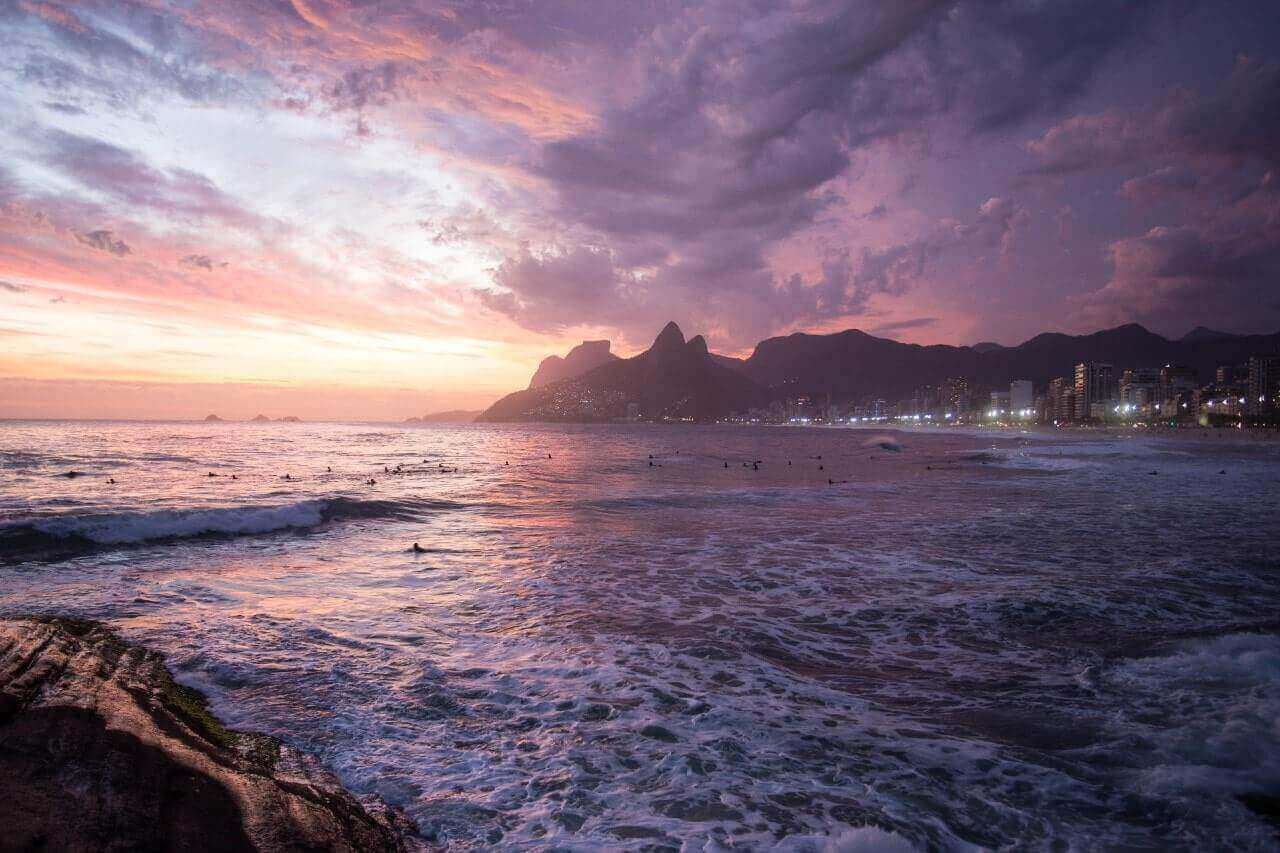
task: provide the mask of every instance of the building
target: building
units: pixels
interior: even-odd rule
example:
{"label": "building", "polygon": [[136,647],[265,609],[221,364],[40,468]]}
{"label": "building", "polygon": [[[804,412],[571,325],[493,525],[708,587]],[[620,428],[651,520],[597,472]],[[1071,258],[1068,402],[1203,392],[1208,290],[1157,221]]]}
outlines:
{"label": "building", "polygon": [[1161,388],[1163,400],[1166,404],[1175,404],[1187,401],[1198,386],[1198,377],[1194,369],[1186,366],[1166,364],[1161,370]]}
{"label": "building", "polygon": [[1280,356],[1256,356],[1249,359],[1248,398],[1249,414],[1256,418],[1274,419],[1280,411]]}
{"label": "building", "polygon": [[1075,419],[1079,421],[1098,419],[1107,411],[1116,395],[1115,379],[1112,365],[1098,362],[1083,362],[1076,365],[1074,377]]}
{"label": "building", "polygon": [[940,390],[932,386],[921,386],[913,391],[912,408],[912,414],[930,414],[936,412],[940,405]]}
{"label": "building", "polygon": [[955,377],[946,379],[942,387],[942,404],[944,409],[954,414],[955,418],[962,418],[970,412],[970,392],[969,379],[962,377]]}
{"label": "building", "polygon": [[1074,380],[1067,377],[1059,377],[1052,380],[1049,384],[1046,396],[1046,421],[1053,423],[1067,423],[1075,419],[1075,409]]}
{"label": "building", "polygon": [[1009,395],[1009,407],[1016,418],[1028,418],[1033,413],[1035,400],[1033,384],[1031,380],[1022,379],[1013,381],[1010,386]]}
{"label": "building", "polygon": [[1006,391],[992,391],[990,395],[991,408],[987,415],[994,419],[998,419],[1003,420],[1007,418],[1010,412],[1010,393]]}
{"label": "building", "polygon": [[1144,413],[1153,411],[1163,400],[1162,393],[1161,370],[1157,368],[1136,368],[1124,370],[1119,385],[1119,401],[1125,413]]}

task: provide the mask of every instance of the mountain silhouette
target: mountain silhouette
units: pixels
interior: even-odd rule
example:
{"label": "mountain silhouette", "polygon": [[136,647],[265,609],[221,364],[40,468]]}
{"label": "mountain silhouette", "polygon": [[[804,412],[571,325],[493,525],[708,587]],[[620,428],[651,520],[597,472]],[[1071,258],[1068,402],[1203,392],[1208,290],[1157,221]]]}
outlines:
{"label": "mountain silhouette", "polygon": [[1112,363],[1117,369],[1178,364],[1194,368],[1202,380],[1208,382],[1219,364],[1240,364],[1252,355],[1280,353],[1280,333],[1270,335],[1203,337],[1171,341],[1136,324],[1129,324],[1087,335],[1076,336],[1046,332],[1014,347],[965,347],[905,344],[852,330],[826,335],[797,334],[763,340],[744,364],[744,373],[771,391],[771,397],[830,394],[840,402],[874,395],[890,401],[905,398],[921,385],[936,385],[951,377],[966,377],[974,387],[1000,388],[1015,379],[1029,379],[1042,386],[1055,377],[1071,375],[1076,362],[1099,361]]}
{"label": "mountain silhouette", "polygon": [[612,360],[579,375],[509,394],[484,412],[477,421],[609,420],[628,416],[629,404],[635,404],[644,418],[708,420],[721,417],[737,409],[765,403],[766,393],[743,374],[721,364],[708,351],[705,340],[700,335],[686,341],[678,325],[672,321],[663,328],[649,349],[631,358]]}
{"label": "mountain silhouette", "polygon": [[1176,364],[1194,368],[1202,382],[1211,382],[1216,366],[1241,364],[1253,355],[1280,354],[1280,335],[1232,335],[1201,329],[1179,340],[1169,340],[1134,323],[1082,336],[1043,333],[1017,346],[964,346],[906,344],[854,330],[822,335],[801,333],[762,340],[745,361],[709,353],[701,335],[686,342],[677,324],[669,322],[648,350],[630,359],[613,359],[580,374],[506,396],[479,417],[478,421],[607,420],[627,416],[628,403],[637,403],[644,418],[688,418],[707,421],[801,395],[843,403],[878,397],[892,402],[910,397],[915,389],[954,377],[968,378],[972,391],[1007,387],[1013,379],[1030,379],[1040,388],[1057,376],[1072,376],[1076,362],[1107,361],[1118,369]]}
{"label": "mountain silhouette", "polygon": [[579,376],[603,364],[620,358],[610,352],[610,341],[606,340],[584,341],[563,357],[552,355],[543,359],[532,378],[528,387],[532,389],[558,381]]}

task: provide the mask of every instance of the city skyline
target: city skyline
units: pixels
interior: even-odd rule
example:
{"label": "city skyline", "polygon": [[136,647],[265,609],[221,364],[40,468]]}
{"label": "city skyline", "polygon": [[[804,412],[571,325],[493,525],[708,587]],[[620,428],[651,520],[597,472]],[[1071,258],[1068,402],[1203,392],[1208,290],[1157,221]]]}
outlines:
{"label": "city skyline", "polygon": [[653,330],[673,315],[705,335],[713,351],[740,357],[767,336],[856,328],[909,343],[1016,343],[1050,327],[1073,335],[1135,321],[1172,338],[1201,323],[1241,334],[1280,329],[1280,197],[1277,193],[1280,13],[1264,4],[1129,3],[816,2],[743,14],[737,4],[625,4],[590,15],[571,5],[490,7],[423,2],[249,4],[63,3],[32,0],[0,8],[6,45],[0,113],[0,396],[7,416],[168,417],[221,410],[334,419],[481,407],[527,380],[529,366],[584,339],[610,338],[621,355],[641,352]]}

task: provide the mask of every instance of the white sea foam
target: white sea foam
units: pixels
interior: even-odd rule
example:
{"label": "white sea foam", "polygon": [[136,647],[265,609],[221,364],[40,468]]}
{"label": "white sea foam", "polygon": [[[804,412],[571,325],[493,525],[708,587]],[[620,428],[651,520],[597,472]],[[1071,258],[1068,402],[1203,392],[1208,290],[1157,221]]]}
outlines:
{"label": "white sea foam", "polygon": [[43,533],[60,538],[77,538],[103,545],[129,544],[164,539],[220,534],[229,535],[260,534],[296,528],[311,528],[323,523],[327,501],[309,500],[280,506],[249,506],[188,510],[159,510],[151,512],[62,517],[31,523],[31,527]]}
{"label": "white sea foam", "polygon": [[[1113,676],[1136,693],[1143,718],[1160,722],[1143,732],[1157,748],[1143,774],[1144,788],[1168,794],[1204,792],[1239,794],[1275,790],[1280,784],[1280,636],[1273,634],[1236,634],[1185,643],[1172,654],[1143,658],[1121,666]],[[1167,719],[1155,716],[1160,711]]]}

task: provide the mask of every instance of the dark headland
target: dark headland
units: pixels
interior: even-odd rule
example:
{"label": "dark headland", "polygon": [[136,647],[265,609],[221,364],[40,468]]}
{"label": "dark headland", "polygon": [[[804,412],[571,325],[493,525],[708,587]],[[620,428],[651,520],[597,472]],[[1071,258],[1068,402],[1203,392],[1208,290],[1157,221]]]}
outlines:
{"label": "dark headland", "polygon": [[310,759],[267,736],[226,729],[209,713],[203,695],[174,682],[159,654],[126,642],[96,622],[39,618],[0,619],[0,848],[17,850],[396,851],[419,849],[420,843],[403,815],[378,803],[358,801]]}

